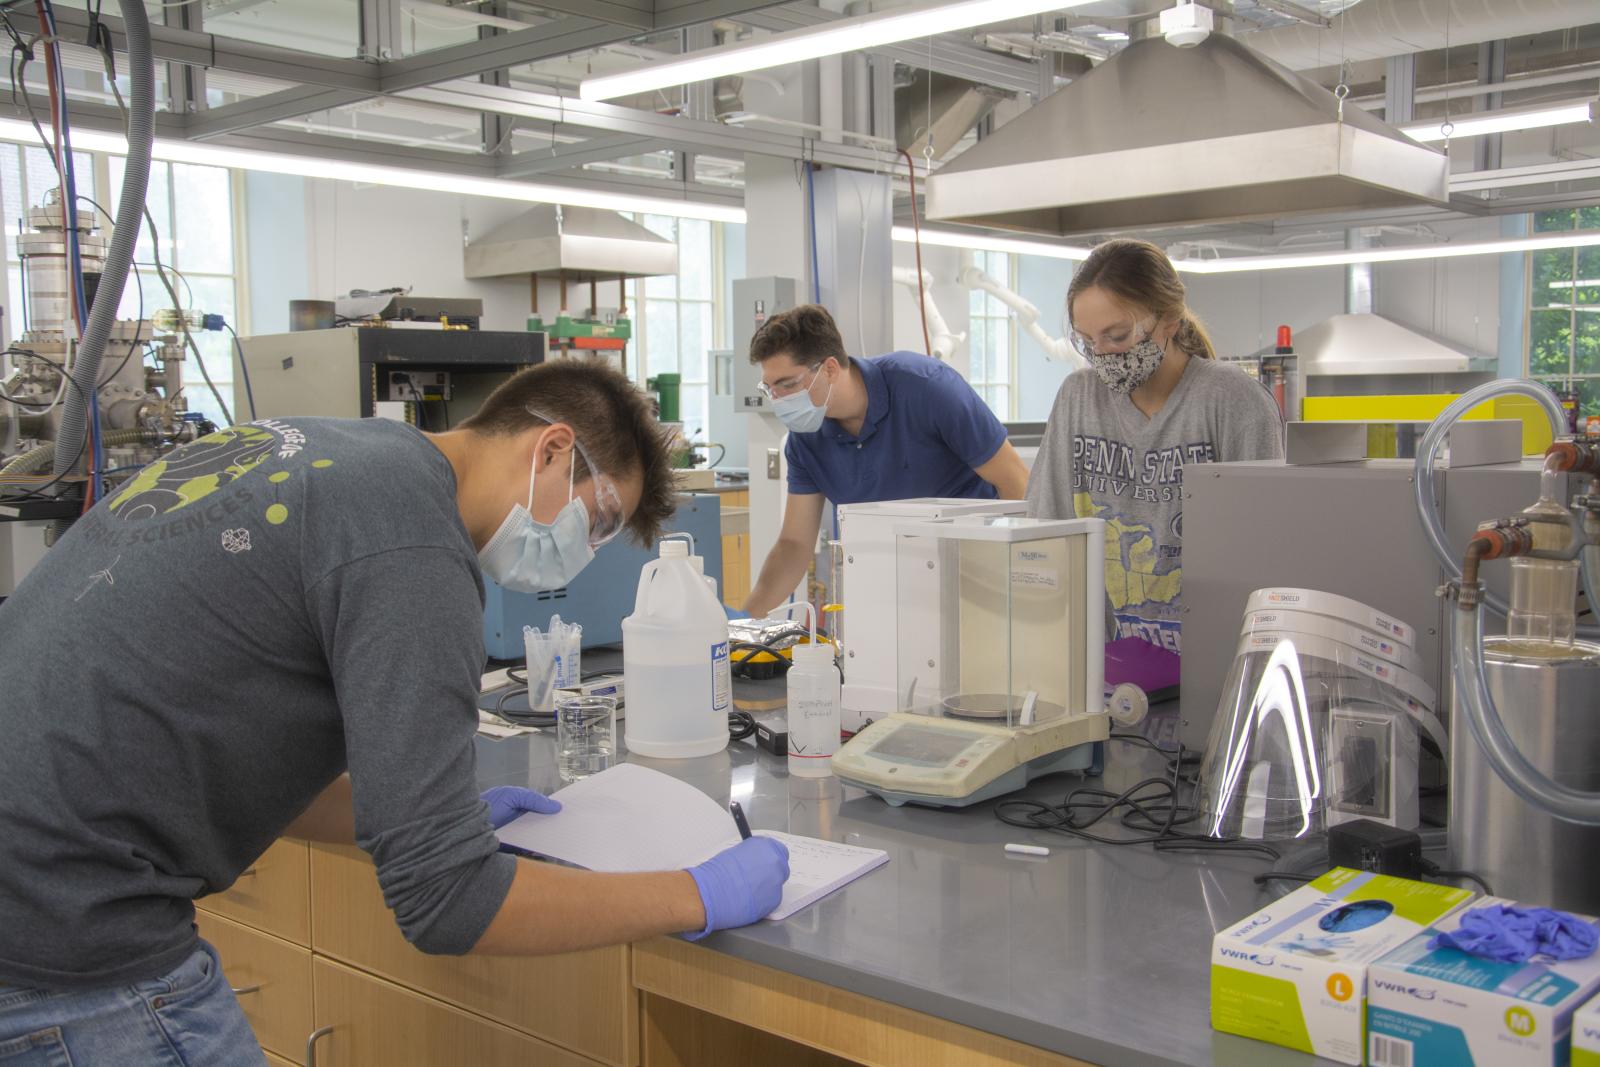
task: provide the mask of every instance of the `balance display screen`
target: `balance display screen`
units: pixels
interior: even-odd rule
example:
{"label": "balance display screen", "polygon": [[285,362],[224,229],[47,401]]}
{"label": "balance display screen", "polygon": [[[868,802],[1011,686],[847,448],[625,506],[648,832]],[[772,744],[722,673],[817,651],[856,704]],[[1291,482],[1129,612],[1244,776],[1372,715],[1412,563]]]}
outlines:
{"label": "balance display screen", "polygon": [[949,763],[972,743],[972,737],[961,734],[914,727],[901,726],[869,749],[871,755],[889,760],[941,767]]}

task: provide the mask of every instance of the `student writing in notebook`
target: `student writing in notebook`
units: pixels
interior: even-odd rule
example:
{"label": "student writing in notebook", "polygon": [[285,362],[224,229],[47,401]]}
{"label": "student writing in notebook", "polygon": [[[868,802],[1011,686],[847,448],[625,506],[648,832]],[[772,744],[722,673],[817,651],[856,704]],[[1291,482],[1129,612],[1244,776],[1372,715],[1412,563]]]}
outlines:
{"label": "student writing in notebook", "polygon": [[784,846],[765,837],[742,842],[686,870],[622,874],[564,869],[499,853],[494,830],[524,811],[553,811],[552,801],[523,789],[476,790],[474,759],[478,682],[484,662],[482,575],[524,592],[565,586],[604,542],[626,528],[647,543],[672,511],[675,495],[662,432],[636,387],[604,365],[561,359],[511,378],[455,431],[429,435],[390,419],[275,418],[214,433],[168,455],[104,498],[68,531],[0,612],[0,1049],[73,1064],[266,1064],[211,947],[196,936],[192,899],[228,888],[279,835],[359,845],[372,856],[385,899],[405,937],[426,953],[515,955],[564,952],[671,932],[704,932],[754,921],[777,906],[788,871]]}

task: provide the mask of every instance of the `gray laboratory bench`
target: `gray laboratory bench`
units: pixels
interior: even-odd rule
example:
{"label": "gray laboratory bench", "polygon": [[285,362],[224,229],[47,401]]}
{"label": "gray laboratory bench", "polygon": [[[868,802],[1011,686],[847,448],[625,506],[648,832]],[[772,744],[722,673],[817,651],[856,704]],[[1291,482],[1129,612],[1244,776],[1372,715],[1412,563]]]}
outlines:
{"label": "gray laboratory bench", "polygon": [[[989,802],[964,810],[896,808],[836,780],[790,778],[784,762],[742,740],[715,757],[676,761],[635,759],[691,783],[720,803],[739,800],[754,826],[886,849],[891,862],[782,923],[767,922],[710,936],[701,945],[755,964],[1081,1060],[1108,1065],[1216,1065],[1228,1067],[1309,1067],[1331,1061],[1212,1031],[1208,1021],[1211,935],[1270,902],[1251,878],[1269,865],[1263,857],[1158,853],[1146,845],[1111,847],[1001,824]],[[539,734],[477,743],[481,786],[516,784],[548,792],[559,787],[552,738]],[[1116,790],[1164,772],[1165,759],[1144,747],[1113,742],[1102,784]],[[758,715],[781,715],[781,684],[738,685],[735,699]],[[1057,800],[1085,779],[1067,773],[1042,780],[1019,795]],[[1144,726],[1154,738],[1174,736],[1173,710],[1158,708]],[[1008,856],[1002,846],[1011,841],[1048,846],[1048,858]]]}

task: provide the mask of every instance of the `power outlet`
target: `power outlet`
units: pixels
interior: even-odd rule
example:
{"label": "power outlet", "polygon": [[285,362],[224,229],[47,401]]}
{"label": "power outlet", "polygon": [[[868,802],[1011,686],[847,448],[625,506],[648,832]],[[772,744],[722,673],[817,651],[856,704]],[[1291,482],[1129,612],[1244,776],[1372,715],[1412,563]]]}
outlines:
{"label": "power outlet", "polygon": [[769,480],[778,480],[780,477],[780,454],[778,449],[768,449],[766,455],[766,475]]}

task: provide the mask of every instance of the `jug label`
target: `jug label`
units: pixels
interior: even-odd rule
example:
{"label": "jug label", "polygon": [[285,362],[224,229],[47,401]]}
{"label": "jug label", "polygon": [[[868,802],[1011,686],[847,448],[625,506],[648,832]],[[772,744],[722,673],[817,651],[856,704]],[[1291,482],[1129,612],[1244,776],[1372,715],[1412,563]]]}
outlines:
{"label": "jug label", "polygon": [[718,712],[727,712],[731,702],[731,676],[729,651],[729,642],[712,643],[710,653],[712,676],[712,710]]}

